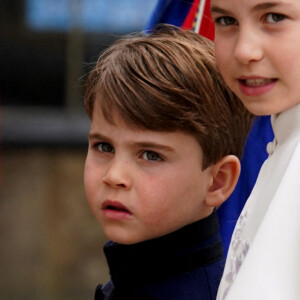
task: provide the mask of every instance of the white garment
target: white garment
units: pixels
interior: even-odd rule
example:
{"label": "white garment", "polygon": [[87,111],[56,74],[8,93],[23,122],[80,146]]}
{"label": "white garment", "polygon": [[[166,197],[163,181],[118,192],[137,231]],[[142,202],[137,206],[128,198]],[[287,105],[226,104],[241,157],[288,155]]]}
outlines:
{"label": "white garment", "polygon": [[227,258],[224,272],[219,289],[217,299],[222,300],[300,300],[300,103],[292,108],[282,113],[278,117],[272,116],[271,121],[275,136],[274,141],[268,145],[267,149],[269,156],[261,168],[256,184],[239,218],[233,234]]}

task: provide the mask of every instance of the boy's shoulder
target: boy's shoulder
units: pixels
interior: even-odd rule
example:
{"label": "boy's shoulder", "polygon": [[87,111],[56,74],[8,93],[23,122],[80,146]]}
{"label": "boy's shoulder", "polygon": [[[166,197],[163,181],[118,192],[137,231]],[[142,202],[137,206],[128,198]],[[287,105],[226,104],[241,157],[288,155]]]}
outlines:
{"label": "boy's shoulder", "polygon": [[[110,271],[112,281],[102,288],[101,285],[98,289],[98,299],[123,299],[115,297],[120,294],[125,295],[131,299],[135,299],[136,295],[146,295],[139,299],[180,300],[197,300],[201,299],[206,300],[214,300],[223,271],[224,265],[224,261],[222,244],[219,232],[218,220],[215,212],[206,218],[184,227],[174,232],[156,239],[150,240],[136,244],[128,245],[123,245],[111,242],[108,242],[104,248]],[[105,294],[108,296],[114,298],[103,298]]]}
{"label": "boy's shoulder", "polygon": [[212,264],[191,271],[181,275],[181,276],[158,282],[144,286],[135,285],[134,282],[126,288],[118,289],[114,287],[112,281],[109,282],[104,286],[98,284],[95,295],[95,300],[128,300],[126,299],[135,300],[170,300],[168,299],[177,300],[215,300],[224,265],[224,258]]}
{"label": "boy's shoulder", "polygon": [[100,284],[97,286],[95,294],[95,300],[154,300],[156,299],[136,289],[133,291],[125,293],[124,293],[123,289],[122,291],[118,291],[114,286],[111,280],[104,287]]}

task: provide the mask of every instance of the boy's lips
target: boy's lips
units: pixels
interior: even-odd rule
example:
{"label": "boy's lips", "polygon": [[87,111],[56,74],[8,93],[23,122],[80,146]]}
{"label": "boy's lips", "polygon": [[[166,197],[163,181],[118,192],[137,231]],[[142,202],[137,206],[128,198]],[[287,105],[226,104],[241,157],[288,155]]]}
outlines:
{"label": "boy's lips", "polygon": [[249,77],[244,76],[239,78],[238,79],[239,85],[241,92],[247,96],[258,96],[263,94],[271,90],[275,85],[278,79],[274,78],[266,78],[257,76],[253,76]]}
{"label": "boy's lips", "polygon": [[105,200],[102,205],[102,209],[104,213],[105,216],[109,218],[118,219],[127,218],[132,215],[132,214],[128,208],[124,205],[118,201],[109,200]]}

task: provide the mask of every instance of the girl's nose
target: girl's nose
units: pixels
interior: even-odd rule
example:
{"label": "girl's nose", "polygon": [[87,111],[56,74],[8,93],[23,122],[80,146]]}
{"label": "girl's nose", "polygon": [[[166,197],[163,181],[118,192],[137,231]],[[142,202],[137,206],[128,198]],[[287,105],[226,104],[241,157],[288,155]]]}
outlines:
{"label": "girl's nose", "polygon": [[125,160],[117,159],[113,159],[107,168],[106,172],[103,177],[102,179],[103,183],[117,189],[123,188],[124,189],[129,189],[132,185],[132,179],[130,174],[131,170],[131,168],[129,162]]}
{"label": "girl's nose", "polygon": [[263,50],[261,37],[256,33],[252,31],[245,29],[244,30],[240,30],[237,38],[234,50],[234,55],[238,62],[242,64],[246,65],[252,62],[260,61],[263,57]]}

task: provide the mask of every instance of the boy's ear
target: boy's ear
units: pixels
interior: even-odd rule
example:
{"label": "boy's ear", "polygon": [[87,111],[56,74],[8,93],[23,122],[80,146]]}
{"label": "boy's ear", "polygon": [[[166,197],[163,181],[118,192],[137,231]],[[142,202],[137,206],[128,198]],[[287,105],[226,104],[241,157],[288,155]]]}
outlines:
{"label": "boy's ear", "polygon": [[205,202],[207,206],[211,207],[215,207],[219,206],[230,196],[234,189],[237,183],[240,173],[241,168],[239,159],[233,155],[228,155],[224,157],[218,162],[210,167],[211,180],[210,184],[208,188]]}

